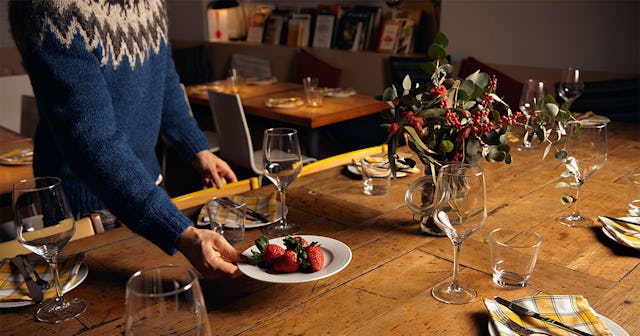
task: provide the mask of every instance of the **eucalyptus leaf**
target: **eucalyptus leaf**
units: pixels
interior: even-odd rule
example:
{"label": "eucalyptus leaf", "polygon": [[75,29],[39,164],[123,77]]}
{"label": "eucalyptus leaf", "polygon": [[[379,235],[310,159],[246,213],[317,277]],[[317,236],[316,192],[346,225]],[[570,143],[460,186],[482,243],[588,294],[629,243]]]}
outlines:
{"label": "eucalyptus leaf", "polygon": [[556,104],[549,103],[545,103],[543,106],[542,111],[544,114],[555,118],[559,112],[560,110]]}
{"label": "eucalyptus leaf", "polygon": [[470,97],[474,94],[475,90],[475,85],[473,81],[469,80],[465,80],[460,87],[460,90],[465,92],[466,93],[468,97]]}
{"label": "eucalyptus leaf", "polygon": [[428,52],[428,56],[435,59],[444,59],[446,56],[446,51],[441,45],[435,44],[433,44],[429,47]]}
{"label": "eucalyptus leaf", "polygon": [[571,184],[563,181],[559,182],[554,186],[557,188],[570,188],[571,186]]}
{"label": "eucalyptus leaf", "polygon": [[548,144],[545,149],[544,151],[543,158],[542,156],[543,160],[549,153],[552,148],[552,144]]}
{"label": "eucalyptus leaf", "polygon": [[466,153],[470,155],[473,155],[478,152],[480,148],[480,144],[478,140],[474,139],[470,140],[469,140],[466,145]]}
{"label": "eucalyptus leaf", "polygon": [[449,64],[444,64],[440,67],[448,74],[449,74],[453,73],[455,69],[454,69],[453,65]]}
{"label": "eucalyptus leaf", "polygon": [[447,37],[444,33],[440,32],[438,32],[435,36],[433,42],[434,43],[438,44],[445,48],[448,47],[449,41]]}

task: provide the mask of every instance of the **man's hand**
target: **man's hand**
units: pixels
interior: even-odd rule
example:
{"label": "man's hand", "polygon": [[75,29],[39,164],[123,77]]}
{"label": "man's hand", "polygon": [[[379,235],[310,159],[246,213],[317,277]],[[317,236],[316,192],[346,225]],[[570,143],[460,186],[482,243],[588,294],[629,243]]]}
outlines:
{"label": "man's hand", "polygon": [[228,183],[237,181],[237,177],[227,163],[212,153],[208,150],[205,150],[198,152],[192,162],[193,167],[199,172],[200,172],[203,178],[203,183],[204,187],[221,187]]}
{"label": "man's hand", "polygon": [[235,277],[241,274],[238,268],[235,264],[241,261],[246,262],[247,258],[229,244],[221,234],[208,230],[203,230],[192,227],[188,227],[179,238],[176,247],[204,277],[211,279],[223,277]]}

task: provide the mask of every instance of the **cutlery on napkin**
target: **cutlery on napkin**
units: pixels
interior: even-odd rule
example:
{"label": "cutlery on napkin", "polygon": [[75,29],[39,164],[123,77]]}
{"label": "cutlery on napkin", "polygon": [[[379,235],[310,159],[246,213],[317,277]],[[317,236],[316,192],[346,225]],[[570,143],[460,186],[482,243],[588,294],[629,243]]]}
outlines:
{"label": "cutlery on napkin", "polygon": [[[4,302],[17,301],[38,301],[29,295],[30,291],[29,279],[25,283],[25,278],[15,266],[14,262],[10,258],[6,258],[0,261],[0,301]],[[60,256],[58,265],[60,280],[60,285],[64,288],[69,284],[74,282],[76,278],[85,255],[83,252],[75,255],[67,257]],[[53,278],[48,265],[42,258],[38,258],[31,266],[44,278],[49,279]],[[44,300],[52,298],[56,296],[55,288],[44,289],[29,277],[34,285],[38,286],[42,292]],[[16,259],[27,260],[16,256]]]}
{"label": "cutlery on napkin", "polygon": [[627,220],[609,217],[607,216],[599,216],[599,221],[603,224],[603,228],[620,243],[633,248],[640,249],[640,225]]}
{"label": "cutlery on napkin", "polygon": [[[559,321],[564,324],[591,334],[595,336],[612,335],[605,324],[600,320],[595,312],[584,297],[579,295],[551,295],[541,294],[512,301],[515,303],[544,317]],[[514,321],[518,324],[524,327],[535,330],[542,330],[553,334],[566,335],[566,331],[558,328],[548,323],[526,316],[520,316],[493,300],[485,299],[484,303],[491,316],[492,322],[501,336],[515,336],[519,335],[504,324],[500,323],[496,312],[499,308]]]}

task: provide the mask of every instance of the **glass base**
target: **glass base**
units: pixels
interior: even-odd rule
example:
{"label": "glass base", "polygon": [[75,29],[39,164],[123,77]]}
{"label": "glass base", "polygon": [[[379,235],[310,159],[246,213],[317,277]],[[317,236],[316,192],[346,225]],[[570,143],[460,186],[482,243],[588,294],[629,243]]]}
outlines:
{"label": "glass base", "polygon": [[262,232],[270,238],[273,238],[285,236],[292,235],[296,234],[301,231],[301,225],[288,223],[284,225],[281,223],[276,223],[263,228]]}
{"label": "glass base", "polygon": [[578,214],[572,214],[572,215],[557,217],[557,222],[563,225],[571,227],[582,227],[586,228],[596,226],[593,220],[585,218]]}
{"label": "glass base", "polygon": [[539,146],[532,143],[524,143],[517,147],[517,150],[522,151],[532,151],[539,150],[540,148]]}
{"label": "glass base", "polygon": [[469,287],[463,288],[459,286],[455,286],[449,281],[439,283],[432,288],[432,294],[434,298],[442,302],[449,304],[464,304],[472,302],[476,299],[477,293],[475,289]]}
{"label": "glass base", "polygon": [[36,318],[38,321],[50,323],[59,323],[76,317],[86,311],[86,303],[76,298],[69,300],[55,298],[43,302],[38,309],[36,313]]}

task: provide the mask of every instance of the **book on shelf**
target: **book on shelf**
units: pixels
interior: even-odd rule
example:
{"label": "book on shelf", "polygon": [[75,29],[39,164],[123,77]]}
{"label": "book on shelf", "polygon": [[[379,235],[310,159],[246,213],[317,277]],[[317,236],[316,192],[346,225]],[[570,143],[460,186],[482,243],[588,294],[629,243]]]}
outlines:
{"label": "book on shelf", "polygon": [[293,14],[288,22],[287,33],[287,46],[292,46],[305,47],[309,46],[309,41],[311,26],[311,14]]}
{"label": "book on shelf", "polygon": [[402,54],[407,55],[413,53],[414,39],[414,32],[415,24],[413,20],[409,19],[394,19],[399,22],[400,26],[397,39],[394,50],[394,54]]}
{"label": "book on shelf", "polygon": [[247,37],[246,41],[256,43],[262,43],[264,35],[265,29],[269,12],[262,10],[256,10],[251,17],[247,33]]}
{"label": "book on shelf", "polygon": [[336,32],[335,47],[338,49],[344,50],[359,51],[364,49],[364,42],[366,39],[366,34],[369,23],[369,13],[356,7],[345,9],[344,13],[341,18]]}
{"label": "book on shelf", "polygon": [[338,23],[342,15],[342,6],[339,4],[319,4],[317,7],[317,12],[316,16],[312,42],[312,47],[325,48],[333,48],[335,41],[335,37]]}
{"label": "book on shelf", "polygon": [[381,27],[382,19],[382,8],[378,6],[358,5],[354,7],[354,10],[363,12],[368,14],[369,18],[366,25],[364,35],[364,44],[362,50],[375,50],[377,46],[379,33]]}
{"label": "book on shelf", "polygon": [[264,35],[263,43],[270,45],[276,45],[280,44],[283,30],[285,21],[283,16],[271,14],[267,19]]}
{"label": "book on shelf", "polygon": [[384,22],[380,31],[380,34],[376,51],[381,52],[395,52],[395,45],[397,41],[401,26],[401,23],[393,19],[389,19]]}

